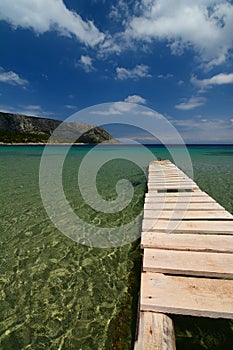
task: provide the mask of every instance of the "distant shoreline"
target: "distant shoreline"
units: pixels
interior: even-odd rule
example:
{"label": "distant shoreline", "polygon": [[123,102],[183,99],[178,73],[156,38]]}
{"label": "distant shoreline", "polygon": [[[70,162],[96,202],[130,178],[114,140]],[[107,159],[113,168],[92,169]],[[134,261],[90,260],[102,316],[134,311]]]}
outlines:
{"label": "distant shoreline", "polygon": [[193,146],[200,147],[211,146],[215,147],[224,146],[229,146],[233,147],[232,143],[219,144],[215,143],[205,144],[169,144],[165,145],[161,144],[139,143],[138,144],[132,143],[126,144],[119,142],[111,142],[91,143],[41,143],[43,142],[35,143],[8,143],[0,142],[0,146],[52,146],[90,146],[103,145],[110,146],[114,145],[121,146],[127,145],[128,146],[135,146],[142,145],[146,146],[163,147],[170,146],[168,147],[175,146],[180,146],[182,147],[187,146],[185,147]]}
{"label": "distant shoreline", "polygon": [[58,146],[65,145],[63,146],[75,145],[79,146],[84,145],[89,145],[91,144],[81,143],[50,143],[4,143],[0,142],[0,146],[47,146],[45,145],[54,146]]}
{"label": "distant shoreline", "polygon": [[108,142],[96,143],[6,143],[0,142],[0,146],[85,146],[100,145],[123,145],[120,143],[116,143],[112,142],[106,143]]}

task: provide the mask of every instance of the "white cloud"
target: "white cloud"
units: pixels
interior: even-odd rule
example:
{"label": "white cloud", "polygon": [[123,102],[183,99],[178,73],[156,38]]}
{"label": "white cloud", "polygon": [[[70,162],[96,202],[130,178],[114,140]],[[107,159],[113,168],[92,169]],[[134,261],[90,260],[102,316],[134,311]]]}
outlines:
{"label": "white cloud", "polygon": [[190,47],[194,49],[208,66],[209,69],[216,65],[223,63],[226,59],[233,43],[232,39],[233,25],[233,5],[231,1],[223,0],[198,0],[194,1],[186,0],[178,0],[174,1],[168,0],[141,0],[140,6],[137,9],[137,16],[132,16],[130,19],[126,29],[125,34],[129,39],[135,38],[143,41],[160,40],[167,40],[173,54],[182,54],[183,50]]}
{"label": "white cloud", "polygon": [[120,115],[126,113],[133,110],[138,105],[130,103],[126,103],[122,101],[121,101],[111,104],[105,111],[105,109],[98,111],[92,111],[91,114],[108,115]]}
{"label": "white cloud", "polygon": [[25,109],[30,110],[37,111],[41,111],[42,109],[40,105],[28,105],[24,107]]}
{"label": "white cloud", "polygon": [[207,119],[199,116],[198,118],[190,119],[173,120],[172,122],[177,128],[181,135],[187,143],[232,143],[233,125],[230,121],[222,118],[216,119]]}
{"label": "white cloud", "polygon": [[12,0],[1,0],[0,10],[0,19],[8,22],[15,28],[19,27],[34,30],[38,35],[52,30],[56,31],[61,35],[67,36],[69,37],[74,36],[79,40],[87,45],[94,46],[104,40],[105,35],[98,30],[92,21],[84,21],[80,15],[68,9],[62,0],[36,0],[22,0],[18,1]]}
{"label": "white cloud", "polygon": [[109,18],[116,21],[117,22],[123,22],[124,24],[125,18],[126,18],[130,15],[129,10],[129,8],[128,3],[123,0],[118,0],[116,4],[117,5],[112,5],[111,10],[109,16]]}
{"label": "white cloud", "polygon": [[201,106],[205,104],[206,99],[203,97],[192,97],[189,99],[183,99],[185,100],[181,103],[176,105],[175,108],[181,110],[189,110],[194,109]]}
{"label": "white cloud", "polygon": [[73,105],[68,105],[70,104],[64,106],[68,109],[77,109],[77,106]]}
{"label": "white cloud", "polygon": [[164,117],[159,113],[157,112],[152,110],[142,109],[140,107],[137,103],[127,103],[123,101],[113,103],[105,109],[103,105],[103,109],[91,111],[90,114],[107,116],[116,115],[124,115],[128,116],[130,112],[130,116],[143,116],[143,115],[156,118],[157,119],[161,119]]}
{"label": "white cloud", "polygon": [[169,74],[164,75],[162,74],[158,75],[158,78],[161,79],[165,79],[165,80],[173,77],[173,74],[167,73]]}
{"label": "white cloud", "polygon": [[18,74],[12,71],[5,72],[1,67],[0,69],[0,82],[5,83],[7,83],[13,85],[19,85],[24,86],[29,83],[28,82],[27,80],[20,78]]}
{"label": "white cloud", "polygon": [[77,66],[81,66],[84,70],[84,71],[88,73],[94,70],[95,69],[92,63],[92,61],[91,57],[82,55],[79,61],[76,65]]}
{"label": "white cloud", "polygon": [[121,67],[117,67],[116,70],[117,75],[117,79],[123,80],[128,79],[132,79],[136,80],[140,78],[151,77],[151,76],[149,73],[149,67],[146,65],[143,64],[135,66],[133,69],[128,69]]}
{"label": "white cloud", "polygon": [[202,89],[204,89],[216,85],[233,84],[233,73],[225,74],[226,73],[222,73],[215,75],[210,78],[201,80],[197,79],[195,76],[191,77],[191,83],[196,86]]}
{"label": "white cloud", "polygon": [[146,104],[146,99],[145,99],[142,97],[138,95],[130,95],[132,96],[128,96],[124,101],[129,103],[133,103]]}
{"label": "white cloud", "polygon": [[2,112],[9,113],[24,115],[30,116],[34,116],[44,118],[42,117],[46,118],[54,114],[53,112],[45,111],[41,106],[37,105],[23,105],[15,107],[10,106],[6,105],[0,105],[0,109]]}

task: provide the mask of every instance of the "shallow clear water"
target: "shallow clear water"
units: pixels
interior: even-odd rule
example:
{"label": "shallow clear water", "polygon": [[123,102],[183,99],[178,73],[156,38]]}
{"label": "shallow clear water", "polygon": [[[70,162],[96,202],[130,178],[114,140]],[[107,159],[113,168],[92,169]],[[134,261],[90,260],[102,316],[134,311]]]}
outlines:
{"label": "shallow clear water", "polygon": [[[39,189],[39,165],[43,147],[37,146],[0,146],[0,181],[1,195],[0,218],[0,239],[1,243],[0,258],[0,349],[78,349],[82,350],[95,349],[131,349],[133,342],[140,271],[140,252],[138,240],[120,247],[100,249],[78,244],[65,236],[55,228],[46,213],[41,200]],[[141,169],[131,162],[121,159],[107,163],[97,176],[98,189],[102,197],[109,201],[116,198],[116,182],[123,177],[128,178],[134,187],[134,196],[131,204],[124,210],[113,215],[98,213],[85,204],[77,187],[77,173],[80,162],[92,147],[72,147],[65,162],[63,174],[63,181],[66,197],[75,212],[86,221],[95,225],[97,233],[101,226],[108,227],[116,227],[131,221],[141,213],[146,185],[146,178]],[[198,146],[189,148],[194,170],[194,178],[200,187],[233,213],[233,146]],[[213,339],[212,326],[208,326],[206,333],[195,331],[195,335],[184,329],[185,321],[176,320],[178,345],[182,350],[186,340],[195,340],[193,349],[221,349],[226,337],[228,338],[231,327],[230,320],[220,325],[221,337],[214,339],[210,348],[205,337]],[[163,159],[171,157],[163,147],[149,147],[157,156]],[[127,151],[136,154],[139,158],[144,156],[140,149],[131,146]],[[140,216],[132,230],[136,238],[140,233]],[[54,147],[53,160],[62,151],[62,147]],[[86,240],[92,232],[82,232]],[[99,152],[109,152],[107,147]],[[111,146],[112,152],[115,146]]]}

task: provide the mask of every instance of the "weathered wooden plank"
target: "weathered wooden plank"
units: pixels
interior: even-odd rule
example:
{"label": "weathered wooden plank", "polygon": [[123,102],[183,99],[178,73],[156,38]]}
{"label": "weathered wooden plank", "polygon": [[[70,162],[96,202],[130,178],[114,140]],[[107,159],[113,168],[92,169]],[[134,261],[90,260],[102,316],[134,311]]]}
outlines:
{"label": "weathered wooden plank", "polygon": [[179,208],[181,206],[177,205],[179,209],[169,210],[164,210],[161,205],[161,208],[157,210],[152,209],[145,209],[144,212],[144,218],[153,219],[166,219],[179,220],[196,219],[205,220],[214,219],[220,219],[218,220],[227,219],[233,220],[233,216],[230,213],[223,209],[213,210],[190,210],[189,207],[183,209],[183,210]]}
{"label": "weathered wooden plank", "polygon": [[191,179],[187,175],[182,172],[178,171],[166,171],[166,169],[163,173],[163,171],[150,171],[149,169],[148,173],[148,177],[152,177],[159,178],[170,177],[187,178]]}
{"label": "weathered wooden plank", "polygon": [[159,196],[161,197],[151,196],[150,195],[145,197],[145,203],[167,203],[165,204],[172,203],[213,203],[217,203],[214,199],[208,196],[199,196],[201,197],[191,195],[190,197],[188,196],[178,197],[173,197]]}
{"label": "weathered wooden plank", "polygon": [[161,165],[163,166],[159,165],[150,164],[149,167],[150,171],[152,168],[153,170],[166,169],[175,169],[179,171],[183,171],[181,169],[177,167],[173,164]]}
{"label": "weathered wooden plank", "polygon": [[141,239],[141,248],[146,248],[165,249],[169,250],[190,251],[216,252],[227,253],[233,253],[233,236],[227,235],[216,235],[194,234],[171,234],[152,232],[147,232],[142,234]]}
{"label": "weathered wooden plank", "polygon": [[146,272],[142,273],[140,307],[142,311],[150,311],[188,315],[221,318],[233,318],[233,280],[228,280],[216,279],[183,277],[173,276],[167,276],[157,273]]}
{"label": "weathered wooden plank", "polygon": [[196,190],[192,192],[185,192],[163,193],[146,193],[146,197],[156,197],[154,198],[165,197],[167,198],[172,197],[172,198],[179,197],[177,198],[184,197],[209,197],[207,193],[204,192],[199,189]]}
{"label": "weathered wooden plank", "polygon": [[147,183],[153,185],[153,184],[156,185],[166,185],[164,186],[169,185],[169,186],[174,185],[195,185],[197,186],[195,182],[193,182],[190,180],[176,180],[178,181],[174,180],[168,181],[163,180],[165,181],[161,181],[153,180],[149,179]]}
{"label": "weathered wooden plank", "polygon": [[177,169],[169,170],[164,169],[160,169],[156,170],[148,169],[148,173],[149,175],[160,176],[164,176],[164,174],[171,174],[177,176],[184,176],[188,177],[188,175],[184,173],[184,172]]}
{"label": "weathered wooden plank", "polygon": [[148,174],[159,175],[164,176],[164,174],[168,174],[181,175],[187,176],[187,173],[186,175],[183,171],[176,169],[177,168],[170,170],[172,169],[168,170],[163,168],[159,169],[150,169],[149,167],[148,172]]}
{"label": "weathered wooden plank", "polygon": [[195,185],[189,184],[191,185],[184,185],[180,184],[174,185],[160,185],[152,184],[148,183],[148,189],[153,191],[154,190],[159,191],[164,190],[189,190],[187,189],[191,190],[195,188],[197,188],[197,186]]}
{"label": "weathered wooden plank", "polygon": [[172,320],[167,316],[160,313],[150,312],[144,311],[146,312],[140,312],[139,329],[138,338],[135,343],[134,350],[175,350],[176,346],[175,345],[175,338],[173,324]]}
{"label": "weathered wooden plank", "polygon": [[166,174],[156,175],[149,174],[147,178],[148,178],[149,181],[151,179],[159,181],[164,181],[166,179],[177,180],[181,179],[179,180],[188,180],[192,181],[192,179],[186,177],[181,175],[177,175],[173,174],[175,175],[168,174],[164,173]]}
{"label": "weathered wooden plank", "polygon": [[180,169],[174,166],[165,166],[167,167],[163,166],[162,167],[160,166],[149,166],[148,171],[159,172],[165,171],[178,172],[182,173],[184,172]]}
{"label": "weathered wooden plank", "polygon": [[177,201],[177,202],[150,202],[145,202],[144,207],[145,210],[162,210],[160,209],[167,210],[199,210],[197,211],[204,210],[219,210],[225,210],[222,206],[215,202],[200,203],[190,202],[191,203],[185,202],[181,202]]}
{"label": "weathered wooden plank", "polygon": [[142,229],[144,232],[149,230],[152,231],[156,231],[162,233],[162,232],[185,233],[220,234],[233,235],[233,221],[221,221],[195,220],[184,221],[168,220],[164,220],[144,219],[142,225]]}
{"label": "weathered wooden plank", "polygon": [[186,174],[182,171],[176,168],[155,168],[157,169],[153,168],[154,169],[149,168],[148,170],[148,174],[159,175],[164,176],[165,174],[180,175],[189,176]]}
{"label": "weathered wooden plank", "polygon": [[155,183],[177,183],[182,182],[187,183],[185,182],[191,183],[189,182],[194,183],[191,179],[185,178],[175,177],[171,178],[171,177],[160,178],[152,177],[148,177],[148,182]]}
{"label": "weathered wooden plank", "polygon": [[229,278],[233,278],[233,254],[227,253],[194,252],[190,251],[165,250],[157,249],[152,249],[148,248],[144,250],[143,267],[143,271],[158,272],[169,274],[173,274],[195,276],[210,277]]}
{"label": "weathered wooden plank", "polygon": [[153,172],[149,171],[148,173],[148,177],[161,178],[168,177],[183,178],[187,178],[192,179],[185,174],[181,172],[172,171],[171,173],[171,171],[167,172],[169,171],[161,172]]}

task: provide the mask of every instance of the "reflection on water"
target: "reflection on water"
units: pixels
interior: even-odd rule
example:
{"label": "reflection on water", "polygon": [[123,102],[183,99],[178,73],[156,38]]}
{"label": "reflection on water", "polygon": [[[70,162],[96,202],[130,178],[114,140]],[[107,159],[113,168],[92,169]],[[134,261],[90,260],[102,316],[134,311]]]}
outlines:
{"label": "reflection on water", "polygon": [[[100,349],[131,349],[133,342],[139,282],[141,254],[139,247],[139,241],[117,248],[100,249],[79,245],[66,237],[55,228],[47,216],[41,202],[38,184],[39,180],[38,173],[40,158],[43,147],[4,147],[0,147],[0,183],[1,193],[0,222],[0,239],[1,243],[0,260],[0,344],[0,348],[8,350],[23,349],[73,349],[77,350]],[[77,186],[77,177],[78,165],[90,147],[76,147],[71,150],[64,167],[64,187],[66,196],[74,211],[85,220],[95,223],[96,229],[103,224],[107,227],[127,222],[141,213],[146,182],[143,172],[134,164],[121,160],[115,163],[109,163],[98,175],[97,180],[99,192],[107,201],[116,198],[115,184],[122,174],[130,180],[135,189],[133,201],[129,207],[114,216],[104,215],[89,208],[83,201]],[[233,162],[229,154],[233,153],[232,148],[190,147],[194,170],[194,177],[202,189],[206,191],[233,213],[233,186],[232,182]],[[185,320],[176,318],[178,349],[223,349],[232,348],[232,344],[228,343],[231,321],[222,321],[218,335],[213,326],[207,326],[206,334],[202,325],[191,328]],[[169,154],[162,148],[154,147],[153,152],[162,159],[169,158]],[[140,220],[135,227],[135,235],[140,231]],[[59,148],[54,148],[55,155]],[[132,152],[138,151],[133,147]]]}

